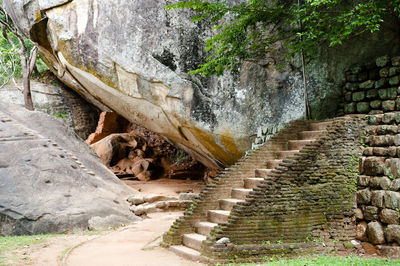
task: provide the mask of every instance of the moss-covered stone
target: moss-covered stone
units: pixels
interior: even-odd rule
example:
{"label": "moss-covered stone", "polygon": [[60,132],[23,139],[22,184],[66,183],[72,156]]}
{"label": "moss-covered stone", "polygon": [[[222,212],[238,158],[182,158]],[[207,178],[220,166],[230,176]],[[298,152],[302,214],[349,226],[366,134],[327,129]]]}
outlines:
{"label": "moss-covered stone", "polygon": [[375,101],[371,101],[370,104],[371,108],[377,110],[375,109],[379,109],[381,106],[382,101],[380,100],[373,100]]}
{"label": "moss-covered stone", "polygon": [[396,110],[400,110],[400,98],[398,98],[395,100],[396,104]]}
{"label": "moss-covered stone", "polygon": [[383,68],[379,71],[379,73],[380,77],[385,78],[389,76],[389,68],[387,67]]}
{"label": "moss-covered stone", "polygon": [[359,87],[361,89],[370,89],[374,87],[375,83],[375,81],[371,80],[367,80],[369,81],[366,81],[360,84]]}
{"label": "moss-covered stone", "polygon": [[379,67],[384,67],[390,63],[391,62],[391,58],[387,55],[379,57],[376,60],[376,65]]}
{"label": "moss-covered stone", "polygon": [[396,106],[396,104],[394,100],[386,100],[388,101],[383,101],[382,103],[382,107],[383,111],[394,111]]}
{"label": "moss-covered stone", "polygon": [[370,110],[369,102],[360,102],[358,103],[357,104],[357,112],[360,113],[368,113]]}
{"label": "moss-covered stone", "polygon": [[388,79],[386,78],[385,78],[375,81],[375,88],[377,89],[382,88],[386,86],[387,86],[388,82]]}
{"label": "moss-covered stone", "polygon": [[345,84],[345,88],[350,91],[354,91],[358,90],[359,86],[358,83],[354,83],[348,82]]}
{"label": "moss-covered stone", "polygon": [[378,90],[376,89],[370,89],[372,90],[368,90],[366,94],[366,98],[371,99],[378,97]]}
{"label": "moss-covered stone", "polygon": [[356,92],[352,94],[352,100],[356,102],[359,102],[365,99],[365,92],[363,91],[359,92]]}
{"label": "moss-covered stone", "polygon": [[388,99],[396,99],[397,97],[397,87],[392,87],[387,89],[388,95],[387,93]]}
{"label": "moss-covered stone", "polygon": [[352,102],[354,103],[345,104],[344,107],[344,112],[347,114],[354,114],[356,111],[356,103]]}
{"label": "moss-covered stone", "polygon": [[388,90],[386,89],[379,89],[378,92],[379,98],[383,100],[389,99],[388,98]]}
{"label": "moss-covered stone", "polygon": [[352,100],[352,93],[350,92],[346,92],[344,97],[346,102],[351,102]]}
{"label": "moss-covered stone", "polygon": [[389,80],[389,84],[393,86],[394,85],[398,85],[400,81],[400,77],[398,76],[393,76],[395,77],[391,77]]}
{"label": "moss-covered stone", "polygon": [[393,76],[399,74],[400,72],[400,67],[391,67],[389,70],[389,76]]}

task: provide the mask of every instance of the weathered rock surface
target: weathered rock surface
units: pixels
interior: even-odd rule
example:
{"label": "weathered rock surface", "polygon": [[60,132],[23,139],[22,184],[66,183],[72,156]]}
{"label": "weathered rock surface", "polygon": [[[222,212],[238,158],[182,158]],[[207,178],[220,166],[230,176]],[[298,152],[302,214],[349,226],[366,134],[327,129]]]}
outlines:
{"label": "weathered rock surface", "polygon": [[[82,139],[86,139],[89,135],[96,128],[98,115],[98,109],[89,104],[73,91],[61,83],[56,81],[56,78],[49,72],[44,74],[43,79],[47,78],[49,85],[35,80],[31,80],[31,91],[35,110],[47,113],[55,117],[66,125],[74,130]],[[23,95],[18,88],[22,89],[22,80],[17,80],[15,85],[13,82],[0,88],[0,101],[23,106],[24,102]]]}
{"label": "weathered rock surface", "polygon": [[[41,53],[52,70],[66,83],[97,106],[106,106],[137,124],[168,138],[209,167],[214,168],[232,164],[249,148],[258,126],[283,123],[302,117],[304,113],[302,79],[299,60],[294,60],[290,65],[280,69],[274,68],[283,62],[280,47],[256,62],[244,62],[236,72],[230,72],[219,78],[189,77],[186,72],[197,67],[207,56],[203,46],[205,39],[211,35],[210,25],[203,23],[194,24],[190,22],[191,13],[184,10],[165,11],[165,6],[175,1],[151,0],[125,1],[116,2],[105,0],[4,0],[6,9],[21,30],[39,45]],[[399,33],[384,28],[379,34],[368,38],[360,36],[344,45],[328,51],[321,48],[318,59],[307,66],[311,108],[315,118],[320,118],[335,114],[341,97],[341,91],[338,85],[344,81],[344,70],[356,62],[367,61],[383,53],[394,54],[399,50]]]}
{"label": "weathered rock surface", "polygon": [[88,229],[89,221],[94,229],[97,223],[104,227],[119,225],[137,219],[129,210],[129,204],[125,201],[128,196],[138,192],[126,186],[107,169],[84,142],[54,118],[40,112],[30,112],[21,107],[0,102],[0,235],[18,235],[25,234],[58,233],[78,229]]}

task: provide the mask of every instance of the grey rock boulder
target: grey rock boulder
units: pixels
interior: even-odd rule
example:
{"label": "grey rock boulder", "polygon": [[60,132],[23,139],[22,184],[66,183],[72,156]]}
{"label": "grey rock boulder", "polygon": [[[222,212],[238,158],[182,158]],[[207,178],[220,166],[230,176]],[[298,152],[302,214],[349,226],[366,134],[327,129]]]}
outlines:
{"label": "grey rock boulder", "polygon": [[138,218],[131,213],[126,198],[138,192],[126,186],[101,163],[99,159],[83,141],[74,133],[54,118],[40,112],[31,112],[21,107],[0,102],[0,235],[15,235],[57,233],[75,230],[87,230],[89,226],[89,221],[94,217],[104,218],[112,216],[114,218],[103,222],[103,226],[115,226],[124,221],[134,221]]}

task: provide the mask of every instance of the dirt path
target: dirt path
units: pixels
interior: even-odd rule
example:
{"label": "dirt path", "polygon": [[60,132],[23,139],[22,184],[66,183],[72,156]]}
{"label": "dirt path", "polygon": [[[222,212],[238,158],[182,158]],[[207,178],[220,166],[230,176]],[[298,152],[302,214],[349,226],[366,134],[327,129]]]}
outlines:
{"label": "dirt path", "polygon": [[83,265],[88,266],[99,266],[104,265],[127,266],[136,265],[141,266],[154,265],[169,265],[173,266],[184,265],[202,265],[202,264],[186,260],[163,248],[158,247],[163,233],[168,230],[175,219],[179,217],[182,213],[174,212],[172,213],[160,213],[152,214],[150,218],[108,234],[85,242],[74,248],[69,251],[64,258],[62,262],[62,266],[79,266]]}

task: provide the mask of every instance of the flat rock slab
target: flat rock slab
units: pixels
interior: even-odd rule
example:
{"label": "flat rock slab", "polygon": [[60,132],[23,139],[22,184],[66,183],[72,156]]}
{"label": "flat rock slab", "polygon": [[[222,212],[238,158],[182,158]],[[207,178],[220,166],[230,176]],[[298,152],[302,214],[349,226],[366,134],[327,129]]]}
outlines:
{"label": "flat rock slab", "polygon": [[130,195],[139,193],[125,185],[101,163],[99,159],[79,137],[54,118],[42,113],[28,111],[21,107],[0,102],[0,235],[11,235],[57,233],[79,229],[88,229],[89,224],[100,224],[104,227],[116,226],[129,223],[138,219],[129,210],[129,204],[125,201]]}

